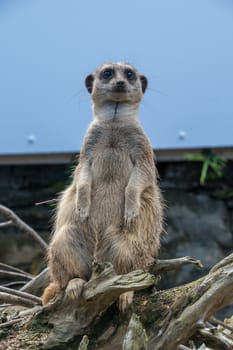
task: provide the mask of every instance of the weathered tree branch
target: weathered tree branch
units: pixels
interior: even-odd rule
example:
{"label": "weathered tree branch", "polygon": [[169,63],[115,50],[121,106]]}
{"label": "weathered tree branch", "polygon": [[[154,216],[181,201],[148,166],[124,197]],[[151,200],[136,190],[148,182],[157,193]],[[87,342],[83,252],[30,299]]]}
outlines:
{"label": "weathered tree branch", "polygon": [[29,300],[35,302],[33,303],[41,304],[41,298],[38,297],[34,295],[24,292],[12,289],[6,287],[0,286],[0,292],[9,293],[7,294],[18,296]]}
{"label": "weathered tree branch", "polygon": [[200,284],[193,282],[190,286],[198,284],[190,290],[186,295],[185,301],[183,296],[177,299],[171,307],[173,309],[169,324],[167,328],[163,333],[161,337],[154,337],[154,341],[157,340],[154,350],[173,350],[180,344],[185,343],[198,329],[198,323],[201,321],[206,321],[212,314],[233,302],[233,295],[232,291],[233,287],[233,264],[219,269],[215,272],[209,274],[199,282]]}
{"label": "weathered tree branch", "polygon": [[13,223],[13,221],[11,220],[8,221],[0,223],[0,228],[6,227],[12,225]]}
{"label": "weathered tree branch", "polygon": [[220,268],[230,264],[233,264],[233,253],[229,255],[213,266],[211,270],[210,269],[210,273],[214,273],[215,272]]}
{"label": "weathered tree branch", "polygon": [[[187,256],[188,257],[183,257],[174,259],[166,260],[156,260],[154,265],[151,267],[150,272],[156,275],[162,273],[166,271],[170,271],[179,269],[188,264],[193,264],[198,267],[202,269],[202,265],[200,261]],[[49,275],[48,268],[47,268],[42,271],[42,272],[27,283],[20,290],[25,291],[29,293],[37,295],[41,295],[44,289],[49,283],[50,279]]]}
{"label": "weathered tree branch", "polygon": [[0,262],[0,268],[1,268],[7,271],[17,272],[21,274],[22,275],[23,275],[29,279],[32,279],[33,277],[33,275],[18,268],[5,264]]}
{"label": "weathered tree branch", "polygon": [[85,328],[85,330],[116,301],[123,292],[140,290],[146,288],[155,284],[156,280],[155,276],[144,272],[140,270],[132,272],[126,275],[116,275],[110,262],[105,264],[95,264],[93,270],[93,274],[91,279],[84,286],[83,292],[81,296],[78,300],[67,300],[65,293],[61,294],[60,296],[54,304],[49,304],[42,309],[42,318],[49,310],[48,321],[54,327],[47,340],[45,348],[50,348],[61,343],[67,342],[72,339],[75,335],[82,335]]}
{"label": "weathered tree branch", "polygon": [[13,211],[6,207],[2,205],[0,205],[0,213],[4,216],[10,221],[12,222],[12,225],[16,226],[18,229],[28,234],[36,240],[44,251],[47,250],[47,243],[39,236],[37,232],[28,225],[16,215]]}
{"label": "weathered tree branch", "polygon": [[154,265],[151,267],[150,272],[156,274],[168,271],[172,271],[177,270],[183,267],[184,265],[193,264],[197,267],[200,268],[204,267],[200,261],[201,260],[197,260],[188,256],[185,257],[177,258],[176,259],[162,260],[157,259]]}
{"label": "weathered tree branch", "polygon": [[21,305],[29,308],[35,306],[35,302],[32,301],[27,298],[27,299],[23,297],[14,295],[8,293],[2,292],[0,292],[0,303],[7,303],[13,305]]}
{"label": "weathered tree branch", "polygon": [[[106,310],[115,302],[122,293],[132,290],[140,290],[154,285],[157,281],[156,276],[140,271],[134,271],[126,275],[117,276],[110,264],[96,264],[91,279],[84,286],[82,295],[78,299],[72,300],[67,299],[65,291],[61,292],[56,301],[43,307],[34,305],[37,300],[29,300],[20,295],[7,295],[0,291],[0,300],[9,303],[23,305],[29,309],[21,312],[14,318],[20,320],[28,315],[36,315],[32,318],[40,324],[48,323],[54,327],[48,336],[44,334],[43,339],[47,338],[43,348],[48,349],[64,343],[64,348],[75,337],[80,337],[79,349],[113,350],[133,350],[140,346],[144,349],[152,350],[178,350],[191,349],[187,341],[192,337],[197,337],[207,344],[212,344],[212,349],[232,349],[232,336],[206,326],[206,321],[217,311],[233,302],[233,258],[229,256],[214,266],[208,275],[198,280],[183,286],[163,291],[154,291],[147,295],[143,293],[136,296],[132,305],[125,315],[119,315],[119,311],[114,313],[113,320],[109,321]],[[166,261],[157,261],[154,271],[166,271],[179,268],[188,263],[201,267],[200,262],[188,257]],[[27,283],[24,287],[24,291],[31,293],[32,290],[36,292],[47,284],[49,280],[48,270],[44,270],[41,274]],[[204,345],[197,349],[207,349]],[[8,326],[11,320],[7,320],[6,327]],[[13,320],[16,325],[22,323]]]}
{"label": "weathered tree branch", "polygon": [[233,338],[228,336],[219,330],[214,327],[203,327],[198,330],[198,334],[200,339],[209,347],[214,350],[220,350],[218,349],[225,350],[232,350],[233,348]]}
{"label": "weathered tree branch", "polygon": [[31,277],[29,277],[29,275],[25,273],[21,273],[17,272],[4,270],[0,270],[0,276],[1,278],[6,277],[18,277],[23,278],[29,280],[27,279],[31,279]]}
{"label": "weathered tree branch", "polygon": [[142,325],[140,321],[140,317],[135,314],[133,314],[131,318],[123,341],[123,345],[122,349],[124,350],[141,349],[147,349],[148,345],[148,338],[145,330]]}
{"label": "weathered tree branch", "polygon": [[14,324],[23,320],[22,318],[16,318],[9,321],[5,322],[4,322],[0,324],[0,329],[3,328],[9,327],[10,326]]}
{"label": "weathered tree branch", "polygon": [[42,295],[43,291],[50,281],[50,277],[49,275],[48,268],[45,268],[40,274],[36,276],[30,281],[25,284],[21,289],[21,291],[22,291],[39,296]]}
{"label": "weathered tree branch", "polygon": [[51,204],[56,203],[60,200],[58,198],[56,199],[52,199],[39,202],[35,203],[35,206],[38,206],[46,204]]}

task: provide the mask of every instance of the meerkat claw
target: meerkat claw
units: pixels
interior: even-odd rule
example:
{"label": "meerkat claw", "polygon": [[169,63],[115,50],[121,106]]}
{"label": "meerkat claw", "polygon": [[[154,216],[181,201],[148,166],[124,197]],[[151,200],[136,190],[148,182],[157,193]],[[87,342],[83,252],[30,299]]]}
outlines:
{"label": "meerkat claw", "polygon": [[134,209],[130,209],[126,210],[124,217],[125,226],[130,226],[135,219],[138,215],[138,211],[137,213],[136,209],[132,208]]}
{"label": "meerkat claw", "polygon": [[82,222],[86,221],[88,219],[89,213],[89,209],[87,208],[78,208],[78,214]]}

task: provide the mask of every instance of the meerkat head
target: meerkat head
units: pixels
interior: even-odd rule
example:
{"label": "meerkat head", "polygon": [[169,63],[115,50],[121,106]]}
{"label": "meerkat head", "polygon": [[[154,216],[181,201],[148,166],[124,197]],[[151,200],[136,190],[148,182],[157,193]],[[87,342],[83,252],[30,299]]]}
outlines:
{"label": "meerkat head", "polygon": [[144,76],[139,74],[135,68],[131,65],[127,63],[106,63],[100,66],[94,73],[87,76],[85,82],[86,87],[91,96],[94,103],[100,106],[108,103],[129,104],[138,104],[141,100],[144,93],[147,87],[147,78]]}

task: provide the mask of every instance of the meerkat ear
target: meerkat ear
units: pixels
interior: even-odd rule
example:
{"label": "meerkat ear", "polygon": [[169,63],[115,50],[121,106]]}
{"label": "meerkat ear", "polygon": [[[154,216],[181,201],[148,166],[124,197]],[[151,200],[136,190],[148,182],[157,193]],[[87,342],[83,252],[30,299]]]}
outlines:
{"label": "meerkat ear", "polygon": [[141,84],[142,88],[142,90],[143,94],[146,90],[148,83],[148,81],[146,77],[142,75],[140,75]]}
{"label": "meerkat ear", "polygon": [[85,84],[87,89],[90,94],[92,93],[92,91],[94,78],[95,77],[91,74],[87,76],[85,80]]}

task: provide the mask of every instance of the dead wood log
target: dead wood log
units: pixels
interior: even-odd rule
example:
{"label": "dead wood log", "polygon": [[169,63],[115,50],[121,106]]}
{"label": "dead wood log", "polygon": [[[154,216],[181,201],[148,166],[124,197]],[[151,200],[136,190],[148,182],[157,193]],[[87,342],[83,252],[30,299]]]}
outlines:
{"label": "dead wood log", "polygon": [[132,290],[137,291],[148,287],[154,285],[156,281],[156,277],[152,274],[146,273],[141,270],[134,271],[125,275],[116,275],[112,265],[109,262],[104,264],[95,264],[93,268],[93,274],[91,279],[85,285],[81,296],[76,300],[67,300],[65,292],[63,292],[55,302],[49,304],[42,309],[40,317],[46,317],[48,323],[53,325],[53,329],[48,338],[44,346],[47,349],[67,342],[74,338],[74,336],[83,335],[84,330],[88,332],[88,327],[97,319],[117,300],[122,293]]}
{"label": "dead wood log", "polygon": [[[161,260],[157,259],[152,267],[151,266],[150,272],[156,275],[160,274],[166,271],[170,271],[177,270],[188,264],[192,264],[199,268],[202,268],[202,265],[200,261],[195,259],[188,256],[187,257],[175,258],[177,259]],[[23,291],[39,296],[41,296],[45,287],[49,284],[50,280],[50,278],[48,268],[45,268],[40,274],[36,276],[30,281],[25,284],[21,289]]]}
{"label": "dead wood log", "polygon": [[24,285],[20,290],[28,293],[33,294],[37,296],[41,296],[45,288],[49,283],[50,282],[50,278],[48,270],[48,268],[45,268],[40,274],[36,276],[31,280]]}
{"label": "dead wood log", "polygon": [[[151,350],[166,350],[191,349],[188,340],[196,336],[204,338],[206,344],[214,341],[222,344],[227,350],[231,344],[232,338],[228,335],[222,336],[217,332],[217,338],[212,337],[205,322],[217,311],[233,301],[233,259],[227,258],[212,269],[208,275],[194,282],[175,288],[162,291],[138,292],[133,303],[125,314],[120,314],[116,307],[110,307],[118,298],[121,293],[130,290],[139,290],[155,284],[159,279],[150,274],[139,271],[134,271],[127,275],[117,276],[114,272],[110,264],[94,266],[94,272],[90,281],[85,284],[82,296],[78,300],[68,301],[65,292],[61,293],[55,302],[43,307],[37,306],[34,310],[33,324],[43,325],[48,324],[54,328],[50,332],[47,326],[45,332],[37,331],[37,337],[42,334],[45,350],[59,345],[61,349],[66,349],[69,341],[69,349],[124,350],[144,349]],[[17,342],[21,343],[21,336],[19,331]],[[136,343],[129,342],[136,338],[135,333],[138,337]],[[22,312],[14,317],[23,317]],[[173,261],[171,265],[177,266],[177,262]],[[161,262],[161,270],[165,265]],[[75,341],[70,342],[74,337]]]}
{"label": "dead wood log", "polygon": [[140,317],[134,313],[133,313],[128,326],[126,334],[123,341],[123,350],[132,350],[143,349],[147,350],[148,346],[148,338],[146,332],[146,331],[143,327],[142,323],[140,321]]}
{"label": "dead wood log", "polygon": [[[46,349],[70,340],[75,336],[87,334],[95,348],[103,350],[112,349],[138,349],[130,345],[129,340],[138,329],[145,330],[145,336],[138,339],[138,344],[143,341],[142,349],[165,350],[175,350],[179,345],[184,344],[195,332],[200,331],[200,322],[204,322],[210,318],[213,313],[233,302],[233,296],[231,292],[233,287],[233,265],[231,263],[217,269],[201,279],[184,286],[164,291],[154,291],[147,297],[138,296],[133,305],[123,318],[123,322],[114,326],[114,322],[110,322],[107,327],[100,330],[98,336],[94,335],[93,328],[100,321],[100,317],[104,312],[119,296],[122,292],[130,290],[139,290],[154,284],[157,280],[151,275],[138,270],[122,276],[116,276],[111,265],[96,265],[92,279],[85,285],[82,297],[72,303],[66,301],[64,293],[58,301],[44,309],[41,316],[48,312],[47,320],[54,327],[45,344]],[[133,316],[128,327],[128,323],[133,311],[141,317]]]}

